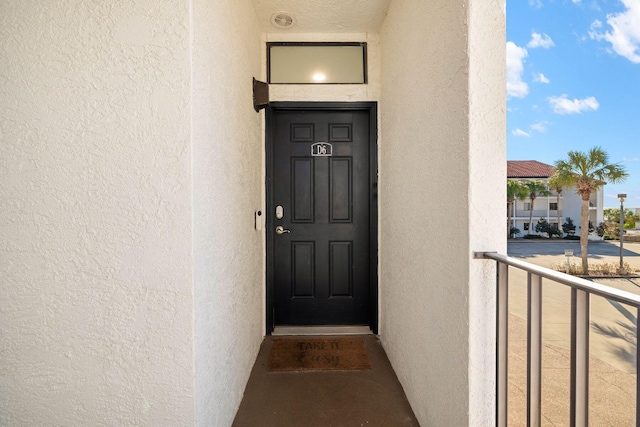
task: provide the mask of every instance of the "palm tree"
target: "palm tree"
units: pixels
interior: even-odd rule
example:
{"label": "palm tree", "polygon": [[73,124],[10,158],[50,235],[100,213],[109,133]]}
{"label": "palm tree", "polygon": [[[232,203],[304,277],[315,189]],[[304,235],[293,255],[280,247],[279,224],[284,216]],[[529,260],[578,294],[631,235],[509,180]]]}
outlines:
{"label": "palm tree", "polygon": [[608,153],[599,147],[594,147],[586,153],[577,151],[570,151],[566,160],[555,161],[556,175],[559,182],[566,186],[575,186],[577,194],[581,196],[580,240],[583,274],[588,276],[588,264],[587,253],[589,220],[589,205],[590,195],[607,183],[617,183],[623,181],[629,176],[624,167],[618,164],[610,164]]}
{"label": "palm tree", "polygon": [[536,180],[532,181],[529,181],[525,183],[528,192],[528,196],[530,200],[530,206],[529,227],[528,234],[531,234],[532,226],[532,217],[534,208],[534,204],[535,200],[538,195],[543,196],[548,196],[549,192],[544,182]]}
{"label": "palm tree", "polygon": [[513,205],[516,199],[520,200],[524,200],[527,195],[527,189],[521,181],[515,180],[507,180],[507,231],[508,237],[511,237],[511,229],[513,226]]}
{"label": "palm tree", "polygon": [[553,176],[549,178],[548,183],[549,188],[555,190],[557,198],[556,200],[557,222],[558,231],[562,231],[561,224],[561,218],[560,211],[561,213],[560,204],[560,200],[561,194],[563,190],[562,184],[558,179],[557,175],[553,175]]}

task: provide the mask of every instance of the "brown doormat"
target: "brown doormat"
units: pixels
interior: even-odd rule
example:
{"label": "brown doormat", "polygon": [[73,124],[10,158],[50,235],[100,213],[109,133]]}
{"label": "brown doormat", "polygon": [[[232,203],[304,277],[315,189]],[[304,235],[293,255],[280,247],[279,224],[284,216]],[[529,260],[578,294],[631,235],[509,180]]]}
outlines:
{"label": "brown doormat", "polygon": [[274,339],[268,365],[268,371],[332,370],[364,370],[371,369],[371,364],[367,355],[362,338],[349,337],[342,338],[303,337],[299,338],[290,338]]}

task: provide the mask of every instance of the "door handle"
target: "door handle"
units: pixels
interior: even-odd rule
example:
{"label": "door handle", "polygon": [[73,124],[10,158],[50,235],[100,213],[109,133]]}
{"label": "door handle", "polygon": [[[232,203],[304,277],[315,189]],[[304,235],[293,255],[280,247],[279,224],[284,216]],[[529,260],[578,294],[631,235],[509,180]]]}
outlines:
{"label": "door handle", "polygon": [[291,233],[291,230],[287,229],[284,229],[283,226],[279,226],[281,225],[277,226],[275,230],[276,234],[280,235],[288,233]]}

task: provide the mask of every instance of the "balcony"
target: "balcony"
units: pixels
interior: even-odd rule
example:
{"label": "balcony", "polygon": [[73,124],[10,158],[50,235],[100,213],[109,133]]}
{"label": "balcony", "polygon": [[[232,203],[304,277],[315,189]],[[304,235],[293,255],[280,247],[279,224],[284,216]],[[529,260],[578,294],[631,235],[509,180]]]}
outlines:
{"label": "balcony", "polygon": [[[598,281],[612,283],[615,287],[571,276],[509,256],[493,253],[481,253],[479,257],[495,260],[498,266],[497,285],[497,426],[532,425],[637,425],[640,420],[638,369],[640,358],[636,350],[637,318],[640,307],[640,283],[622,279],[606,279]],[[637,265],[640,245],[636,245],[624,255]],[[604,250],[615,253],[617,245],[606,243],[596,244],[596,251]],[[595,262],[590,247],[590,263]],[[573,263],[579,263],[579,258],[573,258]],[[607,254],[595,256],[605,259]]]}
{"label": "balcony", "polygon": [[[578,278],[527,262],[514,256],[535,256],[511,251],[509,256],[488,252],[478,253],[475,257],[497,261],[497,390],[496,426],[586,425],[637,425],[640,415],[637,374],[640,358],[636,351],[637,317],[640,306],[640,280],[608,279],[615,287]],[[272,338],[268,336],[257,360],[234,426],[266,425],[301,425],[363,425],[391,419],[390,425],[418,425],[415,417],[380,343],[373,334],[364,337],[374,370],[359,372],[274,373],[265,369]],[[619,247],[613,243],[601,242],[590,245],[590,262],[615,260]],[[640,267],[640,243],[628,243],[624,257],[636,268]],[[535,254],[536,263],[541,258],[562,260],[565,246],[551,245],[547,255]],[[566,242],[566,246],[579,253],[579,242]],[[579,263],[579,258],[573,257],[572,264]]]}
{"label": "balcony", "polygon": [[[533,209],[533,219],[538,219],[542,217],[546,218],[548,216],[555,219],[558,215],[558,211],[554,210],[540,209]],[[516,210],[515,218],[529,218],[530,214],[530,210]],[[559,213],[562,217],[562,209]]]}

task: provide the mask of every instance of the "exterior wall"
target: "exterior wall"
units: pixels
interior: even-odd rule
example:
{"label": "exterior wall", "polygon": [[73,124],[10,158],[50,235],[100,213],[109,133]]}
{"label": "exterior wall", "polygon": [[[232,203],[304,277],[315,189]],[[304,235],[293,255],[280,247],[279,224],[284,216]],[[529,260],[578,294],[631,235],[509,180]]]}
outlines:
{"label": "exterior wall", "polygon": [[0,182],[0,293],[3,299],[0,308],[0,425],[27,426],[50,425],[193,425],[193,410],[191,200],[189,13],[186,2],[89,2],[78,0],[47,2],[4,0],[0,6],[0,137],[3,163]]}
{"label": "exterior wall", "polygon": [[[554,192],[551,196],[539,196],[535,199],[532,220],[531,234],[540,234],[535,231],[535,227],[541,218],[545,218],[549,223],[554,224],[558,222],[557,211],[550,209],[550,204],[558,201]],[[529,222],[529,210],[527,207],[531,200],[527,198],[524,200],[514,200],[514,206],[515,210],[513,216],[516,228],[521,229],[520,237],[529,233],[525,229],[525,224]],[[559,203],[560,213],[560,221],[564,222],[566,204],[564,194],[564,190],[561,195]],[[559,226],[561,230],[562,223]]]}
{"label": "exterior wall", "polygon": [[[563,213],[562,218],[564,224],[567,218],[571,218],[576,226],[577,228],[580,224],[581,212],[581,199],[579,195],[577,195],[574,188],[563,189],[562,196],[562,209]],[[576,235],[579,235],[579,230],[580,229],[576,228]]]}
{"label": "exterior wall", "polygon": [[[469,139],[468,143],[469,157],[469,205],[467,211],[469,226],[469,251],[495,251],[506,253],[507,248],[503,232],[503,222],[494,220],[496,214],[504,211],[503,204],[494,202],[498,200],[506,200],[506,161],[496,164],[496,159],[506,159],[506,62],[504,44],[506,37],[506,19],[503,1],[471,0],[468,7],[469,97]],[[496,276],[495,263],[470,259],[468,253],[469,273],[468,292],[469,313],[468,317],[469,339],[468,375],[469,379],[469,406],[468,421],[464,425],[472,426],[495,425],[495,385],[496,371],[495,347],[496,303],[495,280]]]}
{"label": "exterior wall", "polygon": [[[506,159],[505,142],[504,46],[505,28],[504,8],[500,1],[479,1],[464,2],[407,0],[391,3],[381,35],[382,74],[380,172],[380,217],[381,339],[421,425],[494,425],[495,366],[494,263],[471,259],[474,250],[505,251],[503,222],[494,220],[504,215],[504,205],[493,202],[505,199],[506,161],[496,163],[496,159]],[[447,200],[434,206],[431,200]]]}
{"label": "exterior wall", "polygon": [[254,211],[263,208],[263,162],[264,140],[263,129],[264,113],[256,113],[252,106],[252,77],[260,78],[263,46],[252,3],[248,0],[225,2],[198,0],[193,2],[193,84],[192,88],[193,110],[193,186],[194,202],[193,223],[195,340],[194,347],[195,369],[195,419],[198,426],[230,426],[242,398],[243,392],[261,342],[264,330],[264,233],[254,229]]}
{"label": "exterior wall", "polygon": [[596,209],[593,210],[592,213],[593,216],[592,221],[595,227],[604,221],[604,188],[602,187],[596,191],[595,197]]}
{"label": "exterior wall", "polygon": [[[576,235],[580,235],[581,202],[581,197],[576,193],[575,188],[572,187],[563,191],[563,223],[567,217],[571,218],[576,226]],[[596,208],[590,210],[590,219],[595,227],[603,221],[603,196],[604,192],[603,188],[599,188],[594,196],[592,193],[592,198],[597,204]],[[590,235],[590,239],[600,239],[595,232]]]}
{"label": "exterior wall", "polygon": [[[251,109],[251,76],[264,75],[264,40],[368,41],[369,85],[271,86],[272,101],[380,101],[381,331],[383,342],[422,425],[490,425],[493,421],[494,336],[493,263],[471,259],[473,250],[504,250],[502,223],[493,221],[501,210],[505,170],[495,166],[495,158],[504,158],[504,15],[499,0],[462,2],[410,0],[392,3],[383,34],[260,35],[251,1],[112,4],[105,6],[70,0],[53,8],[11,0],[0,5],[0,35],[7,58],[0,62],[0,132],[6,174],[0,182],[2,252],[0,321],[2,325],[0,425],[230,425],[239,402],[264,331],[264,234],[253,230],[253,212],[264,205],[262,116]],[[449,200],[448,205],[431,206],[429,200]],[[423,211],[432,211],[425,226]]]}
{"label": "exterior wall", "polygon": [[[579,229],[581,214],[581,197],[577,195],[574,186],[563,190],[560,200],[561,221],[560,228],[567,218],[571,218],[576,226],[576,235],[579,235]],[[549,203],[556,203],[557,199],[554,195],[547,197],[540,196],[535,199],[533,216],[531,234],[541,234],[535,232],[535,227],[538,221],[541,217],[546,218],[548,222],[553,223],[557,222],[557,216],[556,212],[549,209]],[[521,230],[520,237],[529,233],[524,229],[524,225],[529,222],[529,216],[528,209],[525,209],[525,204],[531,202],[528,198],[523,201],[517,200],[514,202],[515,210],[515,227]],[[591,200],[595,206],[590,211],[590,218],[595,227],[602,222],[604,217],[603,198],[604,191],[601,187],[595,194],[592,194]],[[600,239],[595,232],[590,236],[594,239]],[[539,180],[546,182],[546,179]]]}

